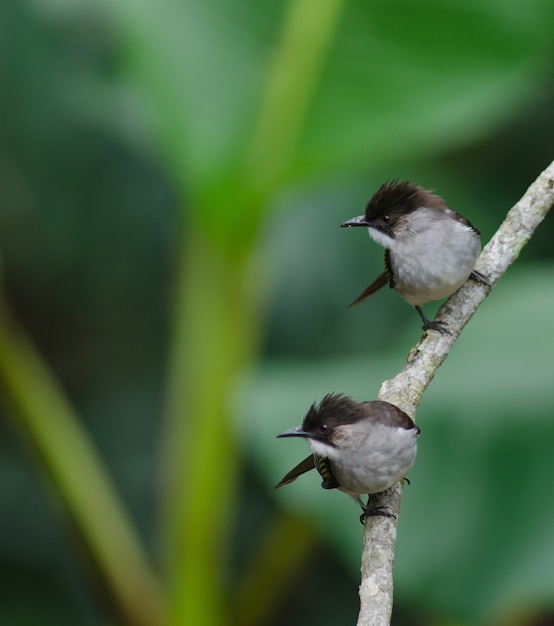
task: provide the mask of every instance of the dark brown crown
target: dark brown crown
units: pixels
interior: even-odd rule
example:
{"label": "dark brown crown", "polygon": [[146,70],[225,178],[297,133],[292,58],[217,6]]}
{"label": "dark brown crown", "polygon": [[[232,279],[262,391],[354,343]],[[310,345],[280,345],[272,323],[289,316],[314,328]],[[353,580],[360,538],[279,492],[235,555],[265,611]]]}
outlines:
{"label": "dark brown crown", "polygon": [[303,421],[302,430],[315,435],[319,438],[324,438],[332,433],[334,428],[341,425],[353,423],[364,420],[370,420],[375,423],[380,423],[388,426],[409,429],[417,427],[409,416],[394,405],[386,402],[377,401],[369,402],[357,402],[342,394],[331,393],[326,395],[318,405],[312,404]]}
{"label": "dark brown crown", "polygon": [[393,217],[408,214],[423,206],[430,208],[441,209],[446,207],[443,199],[427,190],[408,181],[392,181],[382,185],[368,202],[365,209],[365,217],[368,222],[375,220],[385,215]]}

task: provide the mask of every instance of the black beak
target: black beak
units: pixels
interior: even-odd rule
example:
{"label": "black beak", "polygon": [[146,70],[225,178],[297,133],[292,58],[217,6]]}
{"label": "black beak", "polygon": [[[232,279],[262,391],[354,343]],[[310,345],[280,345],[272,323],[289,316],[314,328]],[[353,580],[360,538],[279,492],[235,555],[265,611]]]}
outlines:
{"label": "black beak", "polygon": [[342,223],[340,227],[367,227],[371,225],[366,219],[364,214],[353,218]]}
{"label": "black beak", "polygon": [[310,435],[302,429],[302,426],[296,426],[285,431],[276,436],[278,438],[289,437],[307,437]]}

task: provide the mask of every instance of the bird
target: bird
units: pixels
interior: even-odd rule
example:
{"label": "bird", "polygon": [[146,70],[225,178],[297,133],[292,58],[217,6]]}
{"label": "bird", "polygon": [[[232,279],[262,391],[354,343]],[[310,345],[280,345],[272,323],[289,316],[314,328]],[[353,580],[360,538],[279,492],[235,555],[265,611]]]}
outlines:
{"label": "bird", "polygon": [[[372,401],[358,402],[341,393],[328,393],[318,404],[313,402],[300,425],[289,429],[279,434],[277,438],[302,437],[308,440],[312,453],[291,470],[275,486],[275,490],[293,482],[301,475],[315,468],[323,479],[321,486],[325,489],[337,489],[352,497],[362,509],[360,520],[363,525],[369,516],[379,515],[395,517],[382,507],[370,505],[370,495],[383,492],[404,479],[414,462],[417,451],[417,440],[420,429],[409,416],[395,405],[384,401]],[[368,494],[367,503],[360,498],[363,494]]]}
{"label": "bird", "polygon": [[447,206],[441,197],[411,182],[393,180],[382,185],[367,203],[364,214],[343,222],[340,227],[367,227],[370,238],[385,248],[384,261],[385,270],[348,306],[352,307],[362,302],[386,284],[393,289],[417,311],[423,323],[423,330],[435,330],[448,333],[444,323],[428,319],[421,308],[423,304],[450,296],[470,277],[488,286],[487,278],[473,268],[481,249],[480,232],[467,218]]}

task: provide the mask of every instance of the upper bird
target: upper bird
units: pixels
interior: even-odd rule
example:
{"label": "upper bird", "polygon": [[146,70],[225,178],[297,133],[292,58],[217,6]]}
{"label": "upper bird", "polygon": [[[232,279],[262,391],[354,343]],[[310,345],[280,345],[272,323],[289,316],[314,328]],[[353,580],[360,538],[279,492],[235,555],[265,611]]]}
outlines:
{"label": "upper bird", "polygon": [[[275,487],[276,489],[293,481],[302,474],[316,468],[323,478],[322,487],[328,489],[337,488],[354,498],[362,508],[361,522],[371,515],[391,515],[386,510],[370,505],[369,494],[380,493],[402,480],[413,464],[417,450],[417,437],[420,431],[410,417],[393,404],[380,401],[357,402],[341,394],[327,394],[318,405],[312,404],[301,425],[281,433],[278,437],[306,437],[313,453],[286,474]],[[363,494],[368,494],[368,502],[364,503],[359,497]]]}
{"label": "upper bird", "polygon": [[351,303],[350,307],[357,305],[386,284],[395,289],[397,293],[416,309],[423,322],[423,329],[446,330],[441,322],[428,320],[420,306],[426,303],[447,297],[456,291],[470,276],[487,285],[486,278],[473,269],[481,248],[480,233],[469,220],[446,205],[443,199],[427,190],[408,181],[392,181],[381,186],[367,204],[363,215],[351,219],[342,223],[341,227],[367,227],[370,238],[385,248],[385,271]]}

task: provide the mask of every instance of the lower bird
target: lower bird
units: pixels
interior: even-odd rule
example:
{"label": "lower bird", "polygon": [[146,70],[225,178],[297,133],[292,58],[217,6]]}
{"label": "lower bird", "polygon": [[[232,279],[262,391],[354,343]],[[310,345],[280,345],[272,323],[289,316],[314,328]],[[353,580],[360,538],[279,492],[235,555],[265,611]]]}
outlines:
{"label": "lower bird", "polygon": [[[319,404],[312,404],[301,425],[282,432],[278,437],[302,437],[308,440],[313,453],[285,475],[275,488],[279,488],[294,481],[299,476],[315,468],[323,478],[322,487],[326,489],[339,489],[353,498],[362,508],[361,522],[365,523],[367,517],[375,515],[392,516],[384,508],[369,506],[369,495],[385,491],[403,479],[412,466],[417,452],[417,440],[420,430],[409,416],[393,404],[380,401],[357,402],[342,394],[326,394]],[[365,504],[360,497],[368,494],[368,499]]]}

